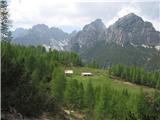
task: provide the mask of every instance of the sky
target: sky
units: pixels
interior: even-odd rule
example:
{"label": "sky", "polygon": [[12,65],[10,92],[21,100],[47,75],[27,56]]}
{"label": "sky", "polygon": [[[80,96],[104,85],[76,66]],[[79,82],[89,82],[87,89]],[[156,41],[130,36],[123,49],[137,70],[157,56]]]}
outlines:
{"label": "sky", "polygon": [[88,24],[96,19],[100,18],[105,23],[106,27],[107,27],[112,24],[121,17],[128,14],[128,13],[133,12],[138,15],[142,17],[144,21],[148,21],[152,23],[156,30],[160,31],[160,0],[9,0],[8,5],[9,3],[10,18],[12,22],[13,29],[21,27],[26,28],[30,28],[34,25],[39,24],[45,24],[49,26],[50,27],[56,27],[60,28],[66,32],[70,33],[74,30],[78,30],[83,29],[84,25]]}

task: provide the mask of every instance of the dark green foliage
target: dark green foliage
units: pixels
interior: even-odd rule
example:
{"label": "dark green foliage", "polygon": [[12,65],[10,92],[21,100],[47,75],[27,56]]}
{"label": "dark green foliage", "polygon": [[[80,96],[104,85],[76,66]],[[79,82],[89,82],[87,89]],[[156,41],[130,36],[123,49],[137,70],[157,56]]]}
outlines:
{"label": "dark green foliage", "polygon": [[[12,105],[12,100],[10,96],[14,96],[15,93],[14,92],[16,89],[18,85],[19,87],[21,80],[21,75],[24,71],[24,67],[22,63],[19,62],[19,63],[15,61],[14,56],[13,48],[12,48],[10,44],[3,44],[2,45],[2,49],[1,60],[2,58],[1,67],[1,82],[2,88],[1,86],[2,94],[1,92],[2,98],[1,100],[2,104],[2,109],[4,106],[4,108],[9,105]],[[4,47],[3,45],[4,45],[6,46]]]}
{"label": "dark green foliage", "polygon": [[151,58],[146,64],[146,67],[150,70],[159,70],[160,68],[160,51],[158,51],[157,54],[156,54],[153,56]]}
{"label": "dark green foliage", "polygon": [[91,68],[99,68],[99,67],[98,63],[94,60],[92,60],[87,66]]}
{"label": "dark green foliage", "polygon": [[23,85],[19,86],[16,91],[13,92],[15,92],[15,96],[13,97],[15,97],[13,101],[15,106],[12,107],[14,107],[20,112],[24,114],[22,115],[29,116],[38,116],[45,111],[47,112],[48,111],[54,111],[54,110],[56,107],[55,103],[54,98],[53,98],[47,93],[43,91],[41,91],[33,85],[29,83],[23,83]]}
{"label": "dark green foliage", "polygon": [[126,116],[125,120],[137,120],[137,118],[135,114],[129,111],[127,116]]}
{"label": "dark green foliage", "polygon": [[[61,65],[68,66],[72,65],[77,66],[81,65],[81,61],[79,57],[74,53],[60,52],[56,51],[52,51],[46,52],[44,48],[39,46],[35,47],[31,46],[27,47],[15,45],[11,45],[10,43],[2,41],[1,43],[2,47],[1,57],[2,59],[1,65],[2,69],[1,74],[2,91],[1,95],[2,99],[1,104],[2,102],[2,109],[8,109],[9,107],[13,107],[19,112],[27,116],[39,116],[42,112],[49,111],[54,111],[57,105],[55,103],[63,101],[63,93],[65,89],[65,83],[66,81],[64,75],[64,71],[59,69]],[[50,84],[53,83],[53,86]]]}
{"label": "dark green foliage", "polygon": [[[92,85],[92,79],[88,81],[85,87],[80,83],[76,80],[71,77],[65,79],[64,72],[61,66],[77,66],[82,65],[79,57],[75,53],[59,52],[54,50],[52,51],[46,52],[44,48],[39,46],[37,47],[25,47],[16,45],[12,45],[6,42],[2,42],[2,51],[1,55],[2,61],[1,65],[2,69],[1,73],[2,77],[1,81],[2,85],[2,94],[1,92],[2,97],[1,101],[2,105],[2,110],[10,107],[14,107],[17,111],[27,116],[38,116],[44,112],[57,112],[57,105],[63,105],[72,109],[85,110],[87,115],[85,119],[100,120],[108,120],[106,119],[115,120],[160,120],[160,94],[158,90],[154,94],[141,92],[141,94],[133,97],[128,88],[123,89],[119,91],[113,88],[112,89],[108,83],[102,86],[96,86],[96,87]],[[158,72],[146,72],[145,70],[135,67],[126,67],[122,65],[119,65],[109,70],[110,75],[114,75],[138,84],[142,84],[159,88],[160,83],[158,78],[160,77]],[[132,104],[132,100],[135,97],[136,102],[134,107]]]}
{"label": "dark green foliage", "polygon": [[55,60],[60,64],[66,66],[82,66],[82,62],[80,58],[77,54],[73,52],[68,52],[62,51],[52,50],[54,51],[49,51],[48,56],[49,54],[50,60],[54,60],[55,62]]}
{"label": "dark green foliage", "polygon": [[[100,41],[96,43],[95,44],[95,45],[91,47],[83,49],[80,54],[86,63],[90,63],[90,60],[91,62],[93,58],[96,62],[97,60],[98,65],[102,67],[110,67],[119,64],[123,64],[128,66],[132,66],[133,65],[146,68],[150,70],[159,70],[160,68],[160,55],[158,51],[154,48],[145,48],[141,46],[139,46],[135,47],[129,44],[124,46],[113,43],[106,43],[106,41]],[[150,58],[150,60],[147,59]]]}
{"label": "dark green foliage", "polygon": [[[45,109],[43,109],[45,104],[48,104],[46,100],[51,98],[49,97],[45,97],[47,98],[43,97],[46,96],[46,93],[41,91],[42,90],[37,87],[36,83],[39,83],[36,81],[40,81],[40,79],[36,78],[38,75],[34,73],[34,76],[31,75],[33,75],[32,72],[34,70],[30,70],[27,68],[29,68],[28,64],[25,64],[25,58],[19,56],[18,58],[17,56],[18,48],[14,47],[7,43],[2,43],[2,89],[2,109],[7,109],[5,108],[13,107],[15,108],[20,112],[27,116],[37,116]],[[31,68],[35,65],[33,63]],[[34,111],[36,112],[32,112],[32,110]],[[27,61],[27,56],[26,59]]]}
{"label": "dark green foliage", "polygon": [[129,67],[121,65],[117,65],[113,67],[109,70],[109,74],[112,75],[119,77],[130,82],[138,84],[147,86],[159,89],[160,85],[160,73],[158,72],[148,72],[141,68],[135,67],[136,66]]}
{"label": "dark green foliage", "polygon": [[155,91],[154,95],[151,95],[147,93],[145,93],[142,91],[140,96],[138,106],[138,110],[139,116],[141,120],[159,120],[160,118],[160,113],[159,115],[160,111],[160,93],[156,91]]}

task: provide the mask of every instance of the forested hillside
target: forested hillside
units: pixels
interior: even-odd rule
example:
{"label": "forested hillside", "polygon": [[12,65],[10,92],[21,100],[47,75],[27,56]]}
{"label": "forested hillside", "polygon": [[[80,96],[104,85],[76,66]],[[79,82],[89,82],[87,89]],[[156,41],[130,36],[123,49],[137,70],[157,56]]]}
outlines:
{"label": "forested hillside", "polygon": [[[159,114],[160,102],[160,95],[158,90],[139,90],[140,87],[136,90],[130,86],[126,87],[116,82],[108,76],[108,70],[103,70],[91,68],[81,67],[82,65],[81,59],[74,53],[63,52],[59,52],[55,50],[47,52],[45,50],[43,47],[32,47],[34,46],[27,47],[15,45],[5,42],[1,42],[2,46],[2,73],[1,71],[2,79],[2,111],[6,111],[10,108],[14,108],[24,116],[27,117],[37,117],[45,113],[53,113],[52,117],[58,116],[58,120],[67,119],[64,112],[61,116],[58,114],[64,110],[74,111],[70,116],[75,116],[74,119],[78,119],[79,118],[75,115],[77,111],[81,115],[81,119],[90,120],[104,120],[108,119],[113,120],[120,120],[124,119],[129,120],[137,119],[144,120],[157,120],[160,118]],[[131,80],[125,76],[124,71],[130,68],[122,67],[118,67],[112,68],[111,74],[117,76],[117,71],[123,76],[119,76],[129,81]],[[159,88],[154,83],[158,83],[158,79],[152,77],[148,77],[145,82],[144,80],[144,85]],[[73,69],[75,74],[67,77],[63,74],[65,69],[72,69],[73,67],[77,69]],[[81,76],[80,73],[85,70],[92,71],[94,76],[90,77]],[[138,68],[134,68],[137,70],[135,74],[138,73],[141,77],[145,74],[149,75],[152,73],[143,72],[145,71],[139,73]],[[134,78],[132,82],[139,84],[143,84],[143,82],[139,83],[138,78]],[[159,77],[158,73],[152,75]],[[118,69],[123,68],[123,71]],[[120,85],[122,87],[117,87]]]}
{"label": "forested hillside", "polygon": [[[75,72],[75,74],[71,77],[67,77],[68,82],[67,86],[71,89],[67,89],[65,90],[72,94],[67,94],[71,99],[66,98],[69,101],[70,105],[69,109],[72,107],[76,109],[80,107],[78,107],[77,108],[77,103],[79,103],[78,106],[80,105],[81,110],[84,109],[84,110],[87,114],[86,115],[86,120],[140,120],[150,120],[154,119],[158,120],[160,116],[159,114],[159,110],[160,106],[159,107],[160,100],[159,95],[160,95],[158,90],[153,89],[143,86],[137,84],[133,84],[125,81],[122,80],[124,79],[111,78],[111,76],[107,73],[110,71],[99,69],[87,68],[83,68],[77,67],[79,68],[73,68]],[[93,76],[85,77],[80,75],[80,73],[84,71],[89,71],[93,73]],[[83,87],[77,87],[77,81],[83,84]],[[83,96],[79,96],[79,91],[83,91]],[[82,101],[78,102],[78,100]]]}
{"label": "forested hillside", "polygon": [[[52,94],[52,90],[54,86],[55,85],[51,86],[52,81],[60,80],[62,81],[57,81],[65,84],[65,78],[63,72],[63,71],[60,66],[81,66],[81,61],[78,55],[74,54],[76,53],[59,52],[55,50],[47,52],[46,53],[45,48],[38,46],[40,47],[32,47],[34,46],[27,47],[15,45],[11,45],[10,43],[5,42],[1,42],[2,47],[1,50],[1,57],[2,61],[1,66],[1,70],[2,82],[1,80],[2,88],[2,102],[2,110],[5,110],[10,108],[11,107],[15,108],[16,110],[26,116],[39,116],[42,112],[46,111],[56,111],[56,101],[58,98],[55,94],[56,98]],[[63,85],[61,91],[65,88]]]}
{"label": "forested hillside", "polygon": [[12,43],[24,45],[42,45],[46,47],[46,48],[50,48],[60,50],[64,50],[77,52],[81,57],[85,63],[95,60],[100,66],[104,67],[108,67],[113,66],[117,64],[122,64],[130,66],[133,65],[145,68],[149,70],[160,70],[160,32],[155,29],[152,23],[143,20],[143,18],[133,13],[130,13],[118,19],[115,23],[111,25],[107,28],[104,23],[102,19],[97,19],[87,24],[79,31],[68,34],[57,28],[53,27],[49,28],[47,25],[43,24],[34,25],[31,29],[25,30],[27,29],[18,29],[13,32],[13,38]]}
{"label": "forested hillside", "polygon": [[158,51],[154,48],[145,48],[141,46],[138,46],[136,47],[130,44],[124,46],[115,44],[116,43],[105,43],[104,45],[104,41],[101,41],[96,43],[95,44],[94,46],[87,49],[87,48],[82,50],[84,51],[80,54],[84,61],[87,63],[93,60],[94,60],[102,67],[110,67],[119,64],[123,64],[128,66],[132,66],[132,65],[145,68],[146,69],[153,71],[154,70],[159,70],[160,68],[160,56]]}
{"label": "forested hillside", "polygon": [[[145,22],[139,17],[132,13],[124,17],[106,30],[105,26],[100,19],[85,26],[83,30],[72,35],[75,46],[69,46],[75,48],[79,47],[86,52],[80,52],[83,57],[86,58],[85,64],[79,55],[70,51],[59,51],[52,49],[46,49],[42,46],[31,46],[31,43],[27,46],[17,45],[13,44],[10,29],[10,23],[6,0],[1,0],[1,10],[0,8],[1,16],[1,98],[1,119],[4,120],[160,120],[160,92],[159,51],[154,48],[159,46],[159,40],[158,38],[159,32],[154,29],[151,23]],[[32,42],[35,40],[36,45],[40,45],[37,40],[42,37],[41,41],[46,42],[44,37],[48,37],[45,32],[48,30],[53,34],[47,39],[56,38],[58,39],[51,44],[59,48],[62,48],[57,44],[64,45],[65,38],[69,35],[64,33],[60,30],[55,28],[49,29],[44,25],[39,25],[30,30],[25,42]],[[110,41],[115,40],[116,44],[108,43],[106,40]],[[27,34],[25,31],[19,31],[21,35],[22,33]],[[119,63],[127,65],[120,65],[114,66],[114,65]],[[19,40],[24,42],[24,37]],[[29,34],[32,34],[32,40],[30,38]],[[146,67],[144,68],[139,68],[139,66]],[[135,45],[138,39],[139,43]],[[42,27],[42,31],[38,29]],[[132,32],[128,35],[128,31]],[[150,35],[146,33],[150,31]],[[128,43],[128,39],[132,43]],[[146,43],[144,46],[142,42]],[[131,35],[130,39],[127,38]],[[139,41],[139,35],[141,41]],[[33,31],[37,34],[32,33]]]}
{"label": "forested hillside", "polygon": [[117,65],[115,66],[110,69],[109,70],[109,74],[112,75],[119,77],[130,82],[143,85],[155,88],[160,89],[160,72],[148,72],[143,69],[144,68],[139,68],[135,66],[129,67],[121,65]]}

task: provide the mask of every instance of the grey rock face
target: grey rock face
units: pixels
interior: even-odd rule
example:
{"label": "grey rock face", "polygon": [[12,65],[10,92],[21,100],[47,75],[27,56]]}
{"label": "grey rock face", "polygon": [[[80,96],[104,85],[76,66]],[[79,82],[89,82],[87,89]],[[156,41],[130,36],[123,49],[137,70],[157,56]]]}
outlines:
{"label": "grey rock face", "polygon": [[155,46],[159,44],[160,42],[160,33],[154,29],[154,28],[150,22],[144,22],[141,17],[138,16],[133,13],[131,13],[121,18],[114,24],[109,27],[108,30],[106,38],[107,43],[108,42],[116,42],[116,43],[125,45],[126,44],[131,43],[139,45],[143,45],[142,44],[150,46]]}
{"label": "grey rock face", "polygon": [[106,41],[106,43],[115,43],[125,46],[123,45],[129,44],[140,45],[153,46],[151,47],[156,46],[160,44],[160,32],[156,31],[150,22],[144,22],[142,18],[138,16],[133,13],[131,13],[121,18],[108,28],[107,29],[101,19],[98,19],[94,21],[87,25],[73,37],[72,36],[71,43],[71,50],[73,50],[79,52],[87,48],[94,46],[99,41]]}
{"label": "grey rock face", "polygon": [[115,43],[125,46],[123,45],[129,44],[138,45],[142,46],[143,45],[155,47],[156,46],[160,46],[160,32],[155,30],[151,23],[143,21],[143,19],[133,13],[131,13],[121,18],[108,28],[107,29],[104,23],[103,23],[101,19],[97,19],[89,24],[85,25],[82,30],[78,32],[74,31],[70,34],[68,34],[59,29],[54,27],[50,28],[47,26],[43,24],[39,24],[34,26],[30,29],[26,30],[27,29],[18,29],[13,32],[13,43],[16,43],[24,45],[45,45],[45,46],[59,50],[69,50],[79,52],[84,51],[82,50],[95,46],[96,48],[96,43],[100,41],[105,41],[104,44],[107,43]]}
{"label": "grey rock face", "polygon": [[64,50],[64,49],[68,42],[69,35],[61,30],[57,28],[54,27],[50,28],[46,25],[42,24],[39,24],[32,27],[33,28],[26,30],[28,29],[23,30],[25,29],[16,29],[13,33],[13,40],[12,42],[17,44],[26,45],[44,45],[51,48],[59,50]]}
{"label": "grey rock face", "polygon": [[69,43],[73,46],[71,46],[71,50],[79,51],[80,50],[84,48],[86,48],[94,45],[95,43],[95,42],[103,40],[105,40],[106,32],[106,27],[102,21],[101,19],[98,19],[96,20],[85,26],[84,26],[83,30],[78,32],[75,36],[71,38],[71,42]]}

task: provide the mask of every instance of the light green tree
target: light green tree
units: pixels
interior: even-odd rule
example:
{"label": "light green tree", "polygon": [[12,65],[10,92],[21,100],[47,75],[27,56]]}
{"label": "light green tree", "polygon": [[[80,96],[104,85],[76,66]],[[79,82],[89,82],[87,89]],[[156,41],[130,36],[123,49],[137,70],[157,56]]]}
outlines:
{"label": "light green tree", "polygon": [[54,96],[57,101],[58,102],[62,102],[64,97],[64,93],[66,85],[66,81],[63,71],[59,68],[55,68],[55,69],[52,75],[51,88],[51,92],[53,96]]}

